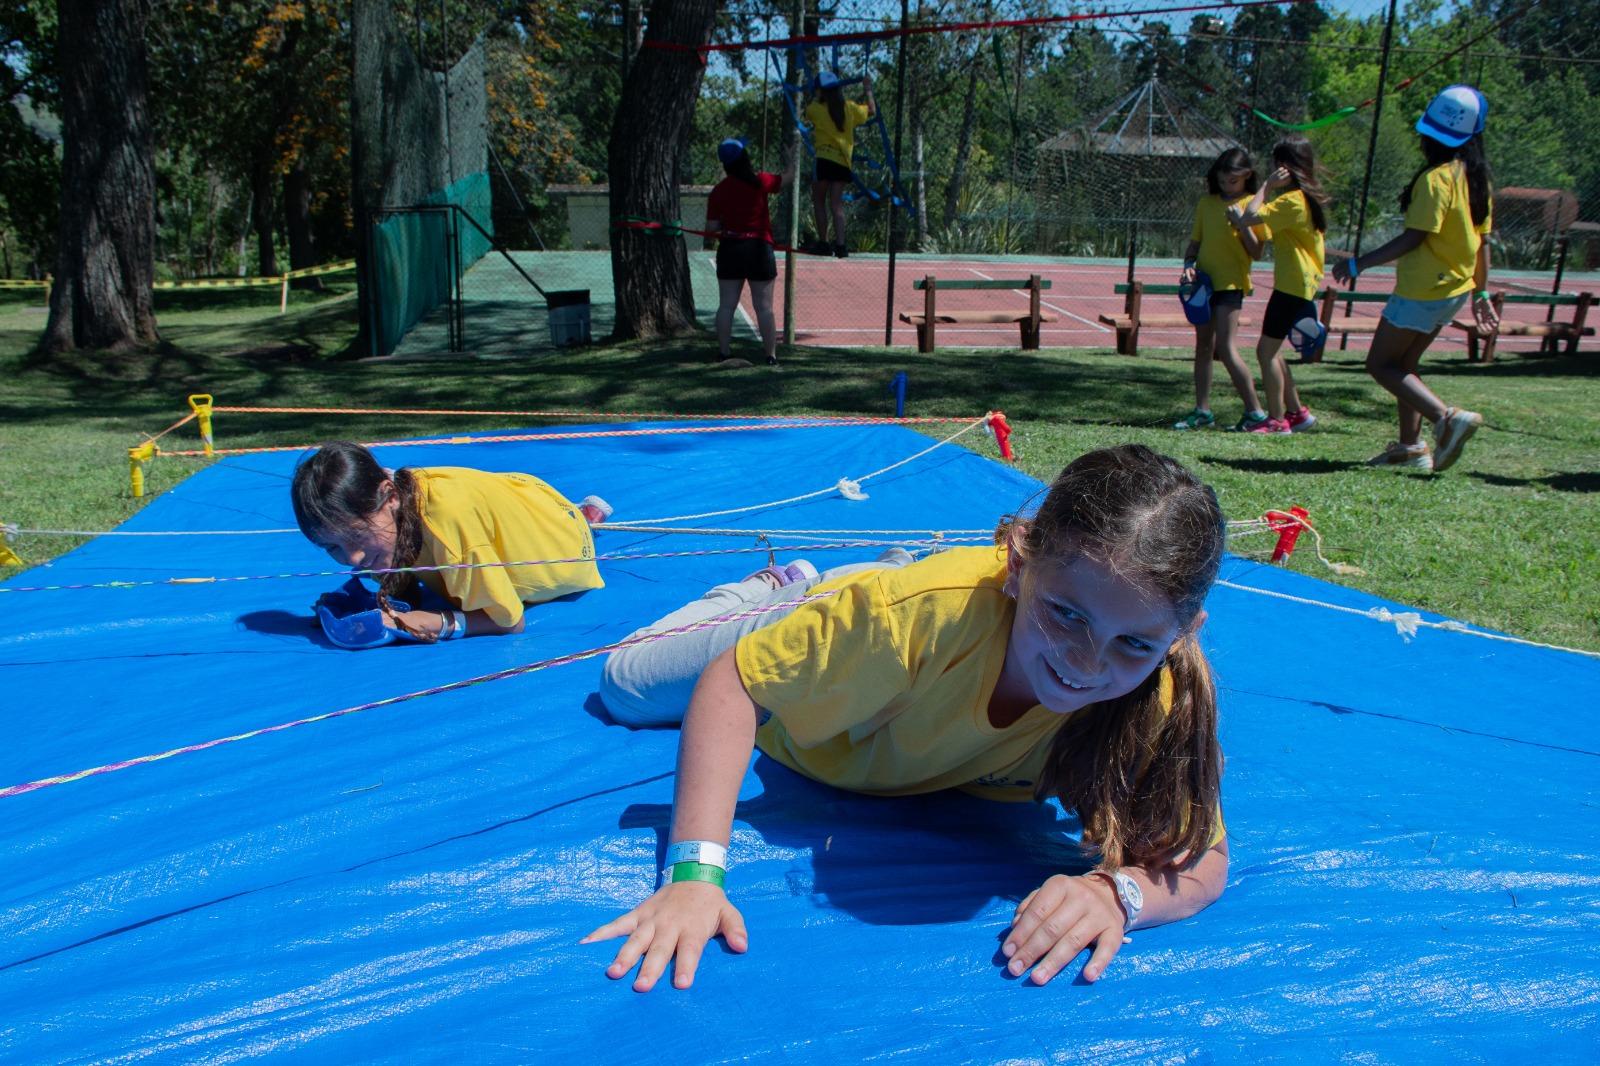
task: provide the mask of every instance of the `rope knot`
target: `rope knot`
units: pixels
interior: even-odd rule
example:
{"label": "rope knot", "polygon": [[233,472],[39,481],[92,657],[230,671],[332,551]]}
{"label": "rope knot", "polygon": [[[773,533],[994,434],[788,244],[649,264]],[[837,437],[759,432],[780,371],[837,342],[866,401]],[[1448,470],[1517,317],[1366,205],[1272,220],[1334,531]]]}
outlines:
{"label": "rope knot", "polygon": [[1398,633],[1408,644],[1416,634],[1423,620],[1418,612],[1392,612],[1386,608],[1378,607],[1366,612],[1369,616],[1383,622],[1393,623]]}
{"label": "rope knot", "polygon": [[844,498],[854,501],[868,500],[868,494],[863,492],[859,482],[848,478],[841,478],[836,487],[838,491]]}

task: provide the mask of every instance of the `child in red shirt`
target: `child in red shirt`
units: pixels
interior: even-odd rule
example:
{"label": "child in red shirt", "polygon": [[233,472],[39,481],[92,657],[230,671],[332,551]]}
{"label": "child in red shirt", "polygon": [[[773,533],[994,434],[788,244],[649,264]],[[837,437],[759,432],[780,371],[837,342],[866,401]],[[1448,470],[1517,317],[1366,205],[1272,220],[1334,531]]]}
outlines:
{"label": "child in red shirt", "polygon": [[720,235],[716,263],[720,298],[715,320],[721,357],[730,358],[733,319],[740,301],[744,285],[748,282],[768,365],[777,366],[772,286],[777,273],[767,199],[787,185],[787,176],[755,171],[743,140],[731,137],[720,144],[717,152],[727,176],[714,187],[707,204],[707,229]]}

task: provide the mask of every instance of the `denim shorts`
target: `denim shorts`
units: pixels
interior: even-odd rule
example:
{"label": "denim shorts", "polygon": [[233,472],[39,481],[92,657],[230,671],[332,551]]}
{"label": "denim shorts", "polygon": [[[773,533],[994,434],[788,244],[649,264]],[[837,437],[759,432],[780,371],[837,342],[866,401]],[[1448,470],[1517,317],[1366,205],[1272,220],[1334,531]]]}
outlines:
{"label": "denim shorts", "polygon": [[1395,327],[1425,334],[1431,334],[1449,323],[1465,304],[1470,294],[1464,293],[1458,296],[1436,300],[1419,300],[1392,295],[1385,304],[1382,317]]}

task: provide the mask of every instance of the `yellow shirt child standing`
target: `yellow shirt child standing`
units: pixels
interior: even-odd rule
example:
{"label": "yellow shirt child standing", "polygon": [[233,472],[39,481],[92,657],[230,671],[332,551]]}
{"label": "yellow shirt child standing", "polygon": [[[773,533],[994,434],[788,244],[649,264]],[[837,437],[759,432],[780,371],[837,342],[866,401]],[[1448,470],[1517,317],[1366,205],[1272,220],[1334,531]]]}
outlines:
{"label": "yellow shirt child standing", "polygon": [[[1230,202],[1215,194],[1208,194],[1197,201],[1191,240],[1198,244],[1196,268],[1210,277],[1213,292],[1240,291],[1246,296],[1252,292],[1250,273],[1252,259],[1226,215],[1229,208],[1247,206],[1251,198],[1248,193]],[[1260,239],[1267,239],[1266,227],[1256,226],[1251,231]]]}
{"label": "yellow shirt child standing", "polygon": [[871,113],[866,105],[848,101],[844,102],[844,124],[842,128],[834,123],[825,101],[818,100],[808,104],[803,113],[805,121],[812,129],[815,154],[818,159],[829,161],[846,168],[851,168],[854,145],[855,129],[869,120]]}
{"label": "yellow shirt child standing", "polygon": [[1472,289],[1479,247],[1492,227],[1492,205],[1481,226],[1472,223],[1468,182],[1464,168],[1458,160],[1425,170],[1415,181],[1404,221],[1405,228],[1425,233],[1422,245],[1398,259],[1394,294],[1413,300],[1438,300],[1456,297]]}
{"label": "yellow shirt child standing", "polygon": [[1314,226],[1304,192],[1298,189],[1289,189],[1263,207],[1257,216],[1267,224],[1274,247],[1274,290],[1309,300],[1314,299],[1321,286],[1325,261],[1325,235]]}

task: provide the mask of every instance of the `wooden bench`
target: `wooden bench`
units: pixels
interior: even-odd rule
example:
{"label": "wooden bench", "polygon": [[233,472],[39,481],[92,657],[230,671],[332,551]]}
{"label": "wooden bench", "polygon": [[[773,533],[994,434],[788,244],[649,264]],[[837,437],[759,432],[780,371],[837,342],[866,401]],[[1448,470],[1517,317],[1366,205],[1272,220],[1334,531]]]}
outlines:
{"label": "wooden bench", "polygon": [[[1058,316],[1040,312],[1040,290],[1051,288],[1051,281],[1035,274],[1026,279],[1005,279],[941,280],[931,274],[914,282],[914,288],[925,292],[923,311],[919,312],[902,311],[898,320],[917,326],[918,352],[934,352],[936,345],[937,324],[990,323],[1015,323],[1019,324],[1022,350],[1037,350],[1040,346],[1040,323],[1058,321]],[[936,306],[936,292],[958,290],[1026,290],[1029,294],[1029,308],[1025,311],[964,311],[938,310]]]}
{"label": "wooden bench", "polygon": [[[1497,339],[1502,336],[1533,336],[1542,338],[1541,351],[1554,352],[1557,345],[1565,343],[1568,354],[1575,352],[1581,337],[1595,335],[1595,327],[1584,325],[1588,310],[1594,299],[1593,294],[1585,292],[1573,294],[1494,294],[1491,298],[1498,314],[1508,304],[1573,308],[1573,316],[1569,321],[1509,322],[1502,320],[1496,334],[1482,335],[1470,315],[1450,322],[1451,327],[1467,333],[1469,361],[1492,362]],[[1359,303],[1386,303],[1392,294],[1387,292],[1351,292],[1328,288],[1320,294],[1320,319],[1328,329],[1330,336],[1354,334],[1369,335],[1375,333],[1381,316],[1351,316],[1349,305]],[[1335,304],[1346,304],[1346,313],[1340,317],[1335,314]]]}
{"label": "wooden bench", "polygon": [[1558,346],[1565,344],[1565,354],[1576,354],[1581,337],[1595,335],[1595,328],[1585,324],[1588,311],[1594,300],[1593,294],[1588,292],[1574,293],[1530,294],[1497,292],[1490,297],[1497,315],[1502,315],[1506,303],[1548,307],[1552,313],[1558,307],[1572,307],[1571,320],[1562,321],[1551,318],[1543,322],[1508,322],[1502,319],[1496,332],[1488,334],[1481,333],[1469,312],[1466,318],[1452,321],[1451,326],[1467,334],[1469,361],[1492,362],[1498,338],[1504,336],[1528,336],[1541,338],[1540,353],[1556,354]]}
{"label": "wooden bench", "polygon": [[[1142,304],[1144,295],[1178,296],[1181,287],[1174,284],[1155,284],[1136,281],[1130,283],[1117,283],[1114,292],[1125,296],[1123,315],[1097,315],[1100,322],[1116,329],[1116,349],[1119,354],[1137,355],[1139,333],[1142,327],[1159,328],[1194,328],[1183,314],[1148,314],[1143,311]],[[1241,326],[1254,325],[1252,318],[1242,316],[1238,321]]]}

